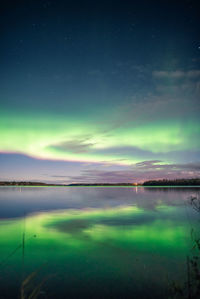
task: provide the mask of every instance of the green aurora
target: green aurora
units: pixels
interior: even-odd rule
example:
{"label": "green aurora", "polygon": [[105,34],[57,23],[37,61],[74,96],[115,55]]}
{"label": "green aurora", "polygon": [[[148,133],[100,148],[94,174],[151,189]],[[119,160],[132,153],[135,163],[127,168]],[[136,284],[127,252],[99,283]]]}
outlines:
{"label": "green aurora", "polygon": [[141,150],[159,154],[167,153],[171,151],[197,151],[200,146],[200,140],[195,138],[199,132],[200,127],[198,123],[193,121],[182,124],[177,121],[170,121],[166,122],[161,120],[141,125],[140,126],[132,122],[118,128],[109,128],[109,123],[101,125],[97,122],[94,127],[92,120],[85,121],[80,119],[67,118],[63,117],[43,116],[37,117],[37,122],[34,116],[7,116],[3,115],[0,120],[0,132],[1,136],[0,147],[1,152],[24,154],[39,159],[86,162],[100,162],[129,165],[142,161],[140,156],[122,153],[119,148],[136,148]]}

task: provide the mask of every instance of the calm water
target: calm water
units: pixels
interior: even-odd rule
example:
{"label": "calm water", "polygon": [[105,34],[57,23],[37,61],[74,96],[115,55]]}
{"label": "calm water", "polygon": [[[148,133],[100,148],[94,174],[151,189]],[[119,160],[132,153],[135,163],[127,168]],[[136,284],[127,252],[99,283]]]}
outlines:
{"label": "calm water", "polygon": [[197,230],[199,225],[199,215],[191,206],[188,198],[199,193],[199,188],[131,188],[61,187],[57,188],[45,187],[0,187],[0,298],[20,298],[20,294],[26,298],[32,294],[42,298],[168,298],[173,281],[183,283],[186,279],[186,257],[192,249],[191,229]]}

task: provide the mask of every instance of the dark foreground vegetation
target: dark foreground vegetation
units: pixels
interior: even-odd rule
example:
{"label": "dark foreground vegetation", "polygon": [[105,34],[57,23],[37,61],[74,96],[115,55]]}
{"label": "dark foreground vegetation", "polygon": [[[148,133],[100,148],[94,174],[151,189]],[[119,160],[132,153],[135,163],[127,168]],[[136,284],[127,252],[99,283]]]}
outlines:
{"label": "dark foreground vegetation", "polygon": [[[192,227],[191,232],[191,237],[193,242],[193,246],[190,253],[186,258],[186,280],[184,284],[180,284],[176,281],[177,282],[174,281],[172,285],[172,296],[168,299],[177,299],[181,298],[190,299],[196,299],[200,298],[200,234],[199,230],[194,230]],[[199,213],[200,213],[200,197],[198,196],[191,196],[190,201],[190,203],[194,209],[195,210]]]}
{"label": "dark foreground vegetation", "polygon": [[58,184],[49,184],[40,182],[36,182],[22,181],[0,181],[0,186],[61,186]]}
{"label": "dark foreground vegetation", "polygon": [[184,179],[166,180],[152,180],[146,181],[141,185],[146,186],[200,186],[200,178],[195,178],[193,179]]}

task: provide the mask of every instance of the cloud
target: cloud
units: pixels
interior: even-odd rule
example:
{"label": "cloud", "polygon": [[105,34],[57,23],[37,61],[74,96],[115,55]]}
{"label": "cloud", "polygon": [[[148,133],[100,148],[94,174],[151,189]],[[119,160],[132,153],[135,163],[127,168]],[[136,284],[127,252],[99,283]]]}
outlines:
{"label": "cloud", "polygon": [[166,95],[170,95],[177,98],[177,97],[185,99],[187,97],[192,102],[195,98],[197,99],[199,98],[200,82],[200,70],[197,70],[194,69],[186,71],[181,70],[169,71],[162,70],[158,71],[153,71],[152,74],[153,79],[154,77],[155,90],[161,95],[165,94]]}
{"label": "cloud", "polygon": [[50,177],[57,178],[67,178],[69,176],[65,175],[49,175]]}
{"label": "cloud", "polygon": [[152,84],[153,88],[145,92],[138,95],[134,94],[131,96],[129,102],[127,102],[118,106],[113,113],[113,118],[110,120],[113,121],[113,128],[117,128],[129,125],[130,122],[134,127],[159,122],[171,122],[172,120],[176,123],[180,123],[183,127],[189,123],[187,122],[199,122],[199,114],[200,104],[199,100],[200,86],[200,70],[196,70],[192,69],[187,71],[177,70],[173,71],[157,70],[153,71],[149,80],[153,79]]}
{"label": "cloud", "polygon": [[123,170],[109,171],[94,169],[90,169],[82,171],[81,175],[77,176],[68,176],[68,182],[87,183],[120,183],[127,182],[131,183],[136,182],[143,181],[151,179],[164,179],[162,178],[168,179],[189,178],[200,177],[200,163],[170,164],[165,164],[159,160],[154,160],[150,161],[144,161],[133,165],[129,169]]}
{"label": "cloud", "polygon": [[145,161],[138,163],[135,164],[133,168],[134,169],[138,169],[139,166],[139,171],[148,171],[153,169],[166,170],[183,170],[196,171],[200,171],[200,163],[193,163],[175,164],[164,164],[162,161],[156,160],[152,161]]}
{"label": "cloud", "polygon": [[[154,123],[158,121],[168,121],[173,119],[176,123],[187,119],[187,121],[190,120],[194,121],[195,119],[199,120],[199,100],[197,96],[194,96],[194,92],[188,95],[184,94],[183,90],[178,89],[177,92],[170,90],[170,88],[165,85],[158,85],[157,90],[158,94],[144,96],[143,100],[137,100],[135,96],[133,96],[131,101],[128,104],[119,106],[113,121],[116,127],[121,127],[129,123],[135,126],[139,126]],[[189,91],[185,86],[185,88]],[[173,88],[176,89],[176,87]]]}
{"label": "cloud", "polygon": [[88,153],[94,144],[95,143],[89,142],[90,136],[81,136],[83,137],[78,137],[75,139],[74,139],[56,144],[55,145],[51,145],[50,148],[55,149],[59,151],[75,153]]}
{"label": "cloud", "polygon": [[149,167],[147,168],[151,167],[156,164],[161,162],[163,161],[157,160],[154,160],[150,161],[145,161],[134,164],[138,167],[144,167],[142,168],[147,167]]}
{"label": "cloud", "polygon": [[152,73],[153,77],[160,79],[191,79],[200,78],[200,70],[194,70],[184,71],[180,70],[170,71],[166,71],[160,70],[162,71],[153,71]]}

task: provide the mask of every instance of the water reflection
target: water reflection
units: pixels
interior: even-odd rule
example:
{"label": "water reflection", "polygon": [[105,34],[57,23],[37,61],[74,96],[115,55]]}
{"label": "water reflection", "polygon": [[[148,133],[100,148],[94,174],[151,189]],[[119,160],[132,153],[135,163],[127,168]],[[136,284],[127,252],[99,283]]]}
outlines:
{"label": "water reflection", "polygon": [[[169,280],[185,281],[185,257],[191,247],[190,230],[198,225],[198,216],[188,203],[188,197],[199,190],[195,189],[173,189],[169,191],[153,188],[100,188],[20,188],[12,188],[0,188],[1,197],[0,246],[1,265],[0,270],[0,290],[3,298],[18,298],[21,283],[22,269],[26,277],[45,264],[44,270],[37,275],[38,283],[45,277],[51,275],[42,290],[45,298],[169,298]],[[25,256],[22,264],[22,237],[25,233]],[[26,210],[26,216],[22,215]]]}
{"label": "water reflection", "polygon": [[31,213],[42,211],[46,211],[60,209],[76,209],[109,207],[121,205],[136,205],[142,208],[150,210],[156,209],[156,206],[162,203],[166,205],[178,206],[187,201],[189,196],[196,195],[200,188],[150,188],[146,187],[120,188],[113,188],[109,187],[105,188],[81,187],[83,188],[65,187],[56,188],[46,187],[0,187],[0,218],[7,218],[22,217]]}

